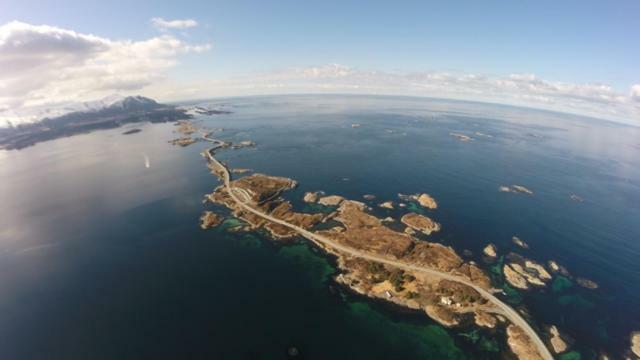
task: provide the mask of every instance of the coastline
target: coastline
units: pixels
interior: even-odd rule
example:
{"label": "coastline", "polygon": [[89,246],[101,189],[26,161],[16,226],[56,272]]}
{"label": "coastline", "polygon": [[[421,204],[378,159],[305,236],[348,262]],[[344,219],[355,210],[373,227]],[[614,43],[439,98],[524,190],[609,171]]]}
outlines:
{"label": "coastline", "polygon": [[[361,252],[338,244],[327,238],[267,214],[249,205],[250,196],[245,190],[231,187],[231,176],[227,168],[214,157],[213,152],[227,143],[209,137],[210,133],[203,134],[203,139],[216,145],[204,153],[208,160],[212,171],[222,179],[223,183],[221,187],[226,192],[229,199],[240,209],[244,212],[250,213],[271,223],[290,229],[299,235],[306,238],[327,252],[340,258],[345,255],[395,267],[409,271],[413,271],[450,281],[456,282],[471,288],[481,294],[483,298],[498,306],[493,312],[500,314],[508,318],[512,324],[517,324],[517,328],[526,333],[531,343],[536,349],[536,357],[521,357],[522,359],[532,358],[554,359],[544,342],[525,320],[514,310],[489,292],[475,284],[458,276],[414,265],[404,263]],[[530,351],[530,346],[526,351]]]}

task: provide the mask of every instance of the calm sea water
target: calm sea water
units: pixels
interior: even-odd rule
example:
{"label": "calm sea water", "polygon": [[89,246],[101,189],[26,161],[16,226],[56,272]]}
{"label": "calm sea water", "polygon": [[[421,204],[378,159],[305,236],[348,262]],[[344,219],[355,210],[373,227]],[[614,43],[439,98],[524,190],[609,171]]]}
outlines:
{"label": "calm sea water", "polygon": [[[42,143],[20,151],[0,152],[0,356],[4,359],[221,359],[287,359],[287,348],[297,346],[304,359],[353,358],[383,359],[394,358],[500,358],[504,338],[487,331],[472,332],[472,328],[445,329],[421,314],[361,298],[331,283],[334,263],[301,240],[286,246],[271,243],[263,233],[233,234],[221,228],[204,232],[198,228],[198,217],[205,208],[227,214],[226,210],[201,203],[202,196],[218,185],[199,154],[207,144],[176,148],[166,142],[175,136],[172,124],[145,125],[140,133],[124,136],[119,128]],[[538,326],[553,324],[576,340],[571,348],[588,360],[602,350],[619,357],[629,346],[629,332],[640,329],[640,204],[640,129],[574,116],[493,105],[409,98],[338,96],[292,96],[225,99],[204,103],[225,106],[235,112],[231,115],[198,117],[204,126],[226,129],[218,136],[231,141],[255,140],[256,149],[227,150],[219,154],[229,165],[296,179],[301,186],[287,195],[302,210],[301,194],[318,189],[356,199],[375,193],[377,201],[396,200],[397,193],[429,192],[441,205],[431,216],[443,225],[443,230],[429,239],[473,253],[467,257],[482,264],[481,249],[489,242],[495,243],[502,255],[512,250],[537,261],[556,260],[575,275],[593,279],[601,285],[595,292],[572,284],[508,296],[513,306],[527,306]],[[534,196],[499,193],[499,185],[522,184],[536,192]],[[511,245],[512,235],[521,237],[532,247],[526,251]],[[449,135],[450,131],[470,135],[474,141],[462,142]],[[399,216],[401,212],[373,208],[379,216]],[[571,201],[572,193],[584,198],[584,202]]]}

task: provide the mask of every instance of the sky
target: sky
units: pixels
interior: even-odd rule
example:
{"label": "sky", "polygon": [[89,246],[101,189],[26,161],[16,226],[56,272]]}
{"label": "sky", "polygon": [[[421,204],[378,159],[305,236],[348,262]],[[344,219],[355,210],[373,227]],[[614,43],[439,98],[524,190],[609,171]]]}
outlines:
{"label": "sky", "polygon": [[257,0],[156,2],[146,1],[69,1],[0,0],[0,121],[33,121],[58,109],[68,109],[80,102],[97,100],[113,94],[139,94],[166,101],[229,96],[296,93],[353,93],[425,96],[495,102],[569,112],[640,125],[640,49],[637,38],[640,15],[640,2],[635,0],[603,1],[338,1],[261,1]]}

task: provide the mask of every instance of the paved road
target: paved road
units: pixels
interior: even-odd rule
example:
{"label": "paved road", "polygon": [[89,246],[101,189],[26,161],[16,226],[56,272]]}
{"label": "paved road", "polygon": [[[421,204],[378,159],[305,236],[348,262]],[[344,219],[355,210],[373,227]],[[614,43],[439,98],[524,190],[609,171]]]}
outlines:
{"label": "paved road", "polygon": [[[534,342],[542,359],[553,360],[553,357],[544,343],[534,330],[516,311],[489,292],[463,277],[421,266],[414,265],[383,257],[379,255],[367,253],[339,244],[328,238],[309,231],[300,227],[277,218],[252,207],[247,202],[251,199],[244,189],[232,188],[230,184],[230,175],[228,169],[213,156],[213,151],[221,146],[223,142],[210,138],[206,135],[202,138],[219,145],[206,152],[208,159],[221,169],[225,188],[232,199],[245,210],[265,219],[291,229],[308,239],[319,245],[331,248],[343,254],[393,266],[401,269],[419,272],[466,285],[474,289],[495,306],[494,313],[502,314],[514,324],[523,329]],[[242,201],[238,198],[238,194],[243,197]]]}

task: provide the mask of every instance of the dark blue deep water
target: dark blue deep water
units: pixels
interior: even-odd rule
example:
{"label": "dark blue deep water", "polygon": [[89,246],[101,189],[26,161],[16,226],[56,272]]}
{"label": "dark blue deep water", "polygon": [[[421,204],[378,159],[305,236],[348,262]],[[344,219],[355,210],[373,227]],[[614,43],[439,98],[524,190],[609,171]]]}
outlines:
{"label": "dark blue deep water", "polygon": [[[263,233],[229,233],[222,227],[208,231],[199,230],[198,217],[205,208],[227,214],[224,209],[202,204],[202,197],[218,185],[199,154],[207,146],[202,142],[183,149],[166,143],[175,136],[173,124],[142,124],[140,133],[122,136],[123,129],[108,130],[46,142],[18,151],[0,153],[0,359],[287,359],[287,349],[295,345],[304,359],[495,359],[507,357],[503,335],[469,328],[445,329],[423,315],[356,296],[332,283],[334,263],[301,239],[287,245],[275,244]],[[484,104],[411,98],[341,96],[286,96],[225,99],[203,103],[232,109],[231,115],[198,116],[197,122],[212,128],[225,128],[217,137],[232,141],[255,140],[257,148],[222,151],[219,157],[233,166],[296,179],[300,186],[286,195],[301,209],[303,192],[318,190],[360,200],[364,194],[376,194],[378,202],[397,199],[397,193],[428,192],[438,200],[439,209],[429,215],[443,225],[443,230],[429,238],[450,246],[491,270],[482,260],[482,248],[491,241],[503,255],[513,251],[540,262],[555,259],[575,276],[592,279],[601,286],[593,292],[574,283],[509,295],[508,302],[528,308],[537,327],[554,324],[574,340],[571,349],[587,360],[604,351],[618,359],[629,349],[629,333],[640,330],[640,164],[640,129],[571,115]],[[499,185],[521,184],[535,191],[533,196],[499,193]],[[515,234],[531,245],[529,250],[518,249],[510,241]],[[373,208],[378,216],[399,216],[403,212]],[[475,138],[464,143],[449,135],[452,131]],[[570,200],[572,193],[584,198],[583,203]]]}

